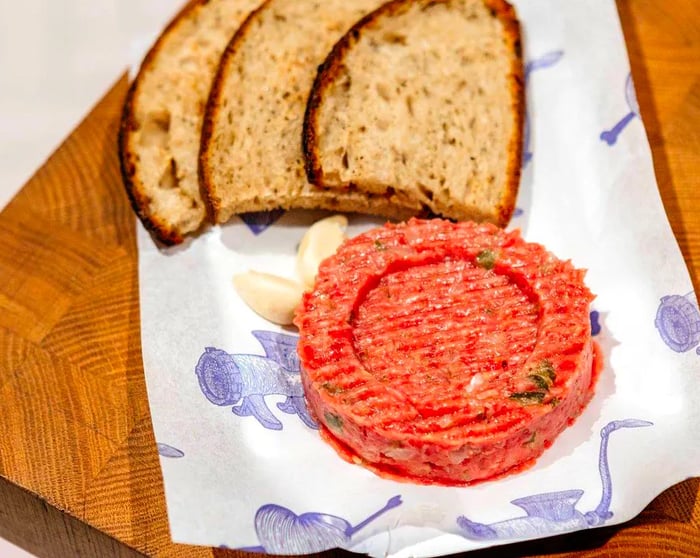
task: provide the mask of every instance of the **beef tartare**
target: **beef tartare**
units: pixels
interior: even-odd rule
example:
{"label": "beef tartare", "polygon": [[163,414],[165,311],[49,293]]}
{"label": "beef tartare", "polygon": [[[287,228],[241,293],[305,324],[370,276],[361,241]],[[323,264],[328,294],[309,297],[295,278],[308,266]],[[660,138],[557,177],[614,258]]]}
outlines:
{"label": "beef tartare", "polygon": [[346,241],[335,254],[322,263],[313,291],[306,293],[294,317],[300,332],[298,351],[302,367],[301,375],[309,408],[320,425],[322,435],[346,459],[361,464],[383,476],[430,484],[463,485],[499,477],[530,465],[581,412],[592,396],[596,375],[597,352],[591,337],[589,306],[593,296],[583,282],[585,272],[551,254],[542,245],[525,242],[517,231],[509,233],[492,225],[415,219],[403,224],[389,224]]}

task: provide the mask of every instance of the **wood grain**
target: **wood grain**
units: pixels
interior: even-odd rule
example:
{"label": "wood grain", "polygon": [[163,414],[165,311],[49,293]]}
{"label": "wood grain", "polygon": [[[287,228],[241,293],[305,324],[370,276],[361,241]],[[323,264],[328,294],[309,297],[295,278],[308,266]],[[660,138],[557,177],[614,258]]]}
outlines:
{"label": "wood grain", "polygon": [[[115,148],[118,118],[128,82],[122,77],[0,215],[0,401],[0,535],[41,556],[121,556],[244,557],[243,553],[173,544],[170,540],[159,463],[152,432],[140,352],[139,312],[134,218],[122,188]],[[619,0],[618,5],[629,50],[642,116],[649,136],[660,192],[670,221],[697,288],[700,269],[700,4],[696,0]],[[698,556],[700,545],[700,480],[692,479],[672,487],[655,499],[639,517],[627,524],[471,553],[469,557],[510,556]],[[351,555],[344,551],[330,551],[325,557]]]}

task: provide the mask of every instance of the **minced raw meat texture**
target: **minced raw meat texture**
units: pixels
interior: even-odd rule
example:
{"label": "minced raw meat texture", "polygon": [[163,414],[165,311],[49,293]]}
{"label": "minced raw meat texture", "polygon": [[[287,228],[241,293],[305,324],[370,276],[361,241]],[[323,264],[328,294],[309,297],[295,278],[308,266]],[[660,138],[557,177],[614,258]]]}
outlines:
{"label": "minced raw meat texture", "polygon": [[320,424],[322,436],[345,458],[390,478],[430,484],[461,485],[497,478],[529,466],[580,413],[591,398],[600,363],[599,352],[591,338],[589,306],[593,296],[584,283],[585,272],[555,257],[539,244],[525,242],[517,231],[508,232],[488,224],[413,219],[400,225],[388,224],[345,242],[335,255],[322,262],[313,291],[306,293],[294,319],[300,333],[298,352],[302,367],[302,380],[309,409]]}

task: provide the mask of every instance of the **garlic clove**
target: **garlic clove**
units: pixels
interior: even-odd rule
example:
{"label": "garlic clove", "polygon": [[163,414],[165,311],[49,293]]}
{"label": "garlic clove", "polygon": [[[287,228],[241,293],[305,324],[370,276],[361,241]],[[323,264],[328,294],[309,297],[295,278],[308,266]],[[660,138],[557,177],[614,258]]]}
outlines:
{"label": "garlic clove", "polygon": [[234,275],[233,280],[234,288],[243,301],[256,313],[267,320],[279,325],[288,325],[292,324],[295,310],[302,298],[304,290],[302,285],[294,281],[285,278],[270,274],[252,271]]}
{"label": "garlic clove", "polygon": [[297,272],[304,285],[309,288],[313,286],[320,265],[323,260],[335,253],[346,238],[344,232],[348,224],[347,218],[343,215],[334,215],[315,222],[305,234],[301,242],[297,255]]}

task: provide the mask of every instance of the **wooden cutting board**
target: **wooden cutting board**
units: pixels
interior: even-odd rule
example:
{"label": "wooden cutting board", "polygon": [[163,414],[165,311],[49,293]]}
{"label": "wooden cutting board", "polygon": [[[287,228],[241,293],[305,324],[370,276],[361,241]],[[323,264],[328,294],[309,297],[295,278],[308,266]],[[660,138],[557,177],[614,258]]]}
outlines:
{"label": "wooden cutting board", "polygon": [[[160,469],[150,421],[141,359],[135,221],[122,188],[116,149],[118,120],[128,81],[123,76],[0,215],[0,502],[0,535],[40,556],[246,556],[234,551],[176,545],[170,541]],[[622,0],[618,1],[643,118],[651,144],[660,193],[697,290],[700,267],[700,7],[696,0]],[[592,556],[698,556],[700,552],[700,479],[690,479],[671,488],[656,498],[638,518],[624,525],[471,553],[469,557],[561,555]],[[327,556],[349,555],[343,551],[330,551]]]}

